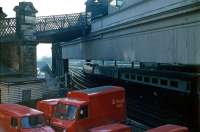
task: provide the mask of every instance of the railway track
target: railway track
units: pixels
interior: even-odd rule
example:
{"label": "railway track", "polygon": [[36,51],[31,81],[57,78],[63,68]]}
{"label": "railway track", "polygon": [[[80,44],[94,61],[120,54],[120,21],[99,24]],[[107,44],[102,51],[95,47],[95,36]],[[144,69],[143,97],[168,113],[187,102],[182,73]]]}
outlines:
{"label": "railway track", "polygon": [[70,68],[71,79],[72,81],[75,85],[75,89],[82,89],[95,87],[105,85],[119,85],[125,87],[127,95],[127,112],[129,119],[129,123],[130,121],[132,122],[131,126],[133,126],[134,132],[141,132],[145,130],[150,127],[155,127],[168,123],[180,124],[184,124],[185,125],[177,116],[173,115],[171,111],[166,109],[159,108],[159,105],[157,106],[150,104],[152,103],[146,102],[133,94],[131,93],[134,92],[129,85],[119,81],[106,79],[95,78],[92,76],[85,74],[82,70],[82,69],[74,67]]}
{"label": "railway track", "polygon": [[[74,89],[77,90],[89,88],[96,87],[103,85],[106,85],[100,82],[97,82],[99,83],[92,81],[94,80],[91,80],[90,76],[89,76],[85,74],[84,73],[80,68],[72,67],[70,67],[70,72],[71,80],[74,85]],[[128,121],[127,119],[126,123],[131,126],[134,132],[141,132],[145,131],[148,127],[138,122],[137,122],[130,118],[128,118]]]}
{"label": "railway track", "polygon": [[89,79],[83,72],[82,70],[78,68],[70,67],[70,70],[71,80],[74,85],[76,89],[84,89],[89,88],[96,87],[99,85],[95,83],[90,80]]}

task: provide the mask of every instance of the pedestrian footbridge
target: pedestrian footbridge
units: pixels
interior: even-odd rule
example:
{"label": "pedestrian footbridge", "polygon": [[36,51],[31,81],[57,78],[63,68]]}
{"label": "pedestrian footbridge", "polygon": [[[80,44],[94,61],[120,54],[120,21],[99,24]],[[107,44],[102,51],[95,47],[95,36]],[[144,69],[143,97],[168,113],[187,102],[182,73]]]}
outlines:
{"label": "pedestrian footbridge", "polygon": [[[88,15],[85,14],[87,13],[75,13],[73,14],[56,15],[50,16],[43,16],[30,19],[30,21],[33,21],[33,26],[28,28],[27,31],[21,32],[20,33],[21,30],[22,29],[27,27],[27,25],[22,25],[21,27],[21,23],[16,19],[18,18],[4,18],[0,20],[0,43],[12,43],[18,41],[20,41],[20,36],[23,35],[30,35],[30,34],[34,35],[33,38],[35,37],[38,42],[48,43],[55,42],[63,42],[67,41],[72,40],[86,34],[89,31],[90,27],[90,22]],[[20,29],[18,27],[22,28]]]}

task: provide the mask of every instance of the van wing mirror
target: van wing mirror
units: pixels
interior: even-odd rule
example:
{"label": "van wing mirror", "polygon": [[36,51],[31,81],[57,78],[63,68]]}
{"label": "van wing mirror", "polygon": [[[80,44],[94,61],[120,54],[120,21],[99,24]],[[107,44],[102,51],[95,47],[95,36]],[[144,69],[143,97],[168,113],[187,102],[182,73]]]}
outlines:
{"label": "van wing mirror", "polygon": [[81,119],[88,118],[88,106],[84,106],[80,108],[78,115],[79,115],[78,118]]}

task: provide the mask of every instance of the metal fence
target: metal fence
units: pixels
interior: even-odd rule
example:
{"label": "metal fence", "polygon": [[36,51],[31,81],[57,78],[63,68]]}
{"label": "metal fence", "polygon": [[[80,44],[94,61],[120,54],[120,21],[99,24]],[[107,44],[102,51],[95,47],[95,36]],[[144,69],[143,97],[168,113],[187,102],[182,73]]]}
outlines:
{"label": "metal fence", "polygon": [[85,26],[87,25],[89,20],[86,14],[84,13],[76,13],[72,14],[59,15],[49,16],[45,16],[37,17],[36,22],[36,30],[39,32],[43,32],[47,31],[54,30],[64,29],[76,26]]}
{"label": "metal fence", "polygon": [[0,42],[5,42],[14,40],[16,36],[16,19],[14,18],[7,18],[3,19],[0,19]]}

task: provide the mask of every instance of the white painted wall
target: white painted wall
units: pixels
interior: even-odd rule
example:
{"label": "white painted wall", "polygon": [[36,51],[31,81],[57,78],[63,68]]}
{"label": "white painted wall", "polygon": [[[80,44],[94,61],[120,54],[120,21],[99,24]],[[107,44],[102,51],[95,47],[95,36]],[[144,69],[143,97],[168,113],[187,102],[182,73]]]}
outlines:
{"label": "white painted wall", "polygon": [[[106,17],[97,20],[92,23],[92,32],[96,32],[100,30],[121,24],[125,23],[126,22],[135,20],[140,19],[145,17],[163,12],[168,11],[175,8],[181,7],[195,3],[196,3],[200,2],[200,0],[136,0],[126,0],[125,3],[127,3],[127,6],[123,7],[125,8],[118,11],[119,12],[112,13]],[[129,2],[130,4],[128,7]],[[143,1],[145,2],[140,2]],[[134,3],[133,1],[135,1]],[[139,3],[141,4],[138,4]]]}
{"label": "white painted wall", "polygon": [[145,2],[149,1],[151,0],[122,0],[124,1],[122,5],[119,7],[115,7],[109,4],[108,11],[109,16],[111,14],[113,14],[126,9],[127,8],[128,8],[132,6],[137,6]]}
{"label": "white painted wall", "polygon": [[31,83],[16,85],[0,85],[1,93],[1,103],[18,103],[22,101],[22,91],[25,90],[31,90],[31,98],[32,100],[41,99],[43,94],[46,87],[45,83],[43,82],[40,82],[36,83]]}
{"label": "white painted wall", "polygon": [[[163,0],[151,0],[146,3],[146,9],[142,9],[144,10],[151,9],[147,7],[158,8],[156,5],[157,4],[167,7],[167,4],[171,3],[169,7],[176,6],[181,6],[186,5],[191,2],[194,3],[199,2],[195,7],[190,6],[186,9],[182,8],[176,11],[172,11],[167,14],[157,15],[144,19],[137,21],[134,20],[128,23],[120,25],[114,26],[110,28],[105,29],[101,28],[97,28],[87,38],[82,41],[75,41],[72,43],[66,43],[63,47],[63,58],[84,59],[114,60],[136,61],[143,62],[171,63],[192,64],[200,64],[200,38],[199,36],[200,32],[200,0],[192,0],[188,1],[180,0],[167,0],[165,4]],[[124,18],[120,17],[120,13],[117,13],[115,17],[111,16],[116,19],[111,19],[109,16],[98,21],[106,21],[107,24],[101,22],[101,26],[105,28],[111,23],[118,19],[119,20]],[[126,10],[127,18],[135,13],[131,14],[132,7]],[[155,6],[153,6],[151,2],[155,2]],[[160,11],[166,8],[162,8],[158,10]],[[109,22],[109,19],[114,20]],[[194,9],[196,11],[190,11]],[[175,14],[179,12],[181,14]]]}

